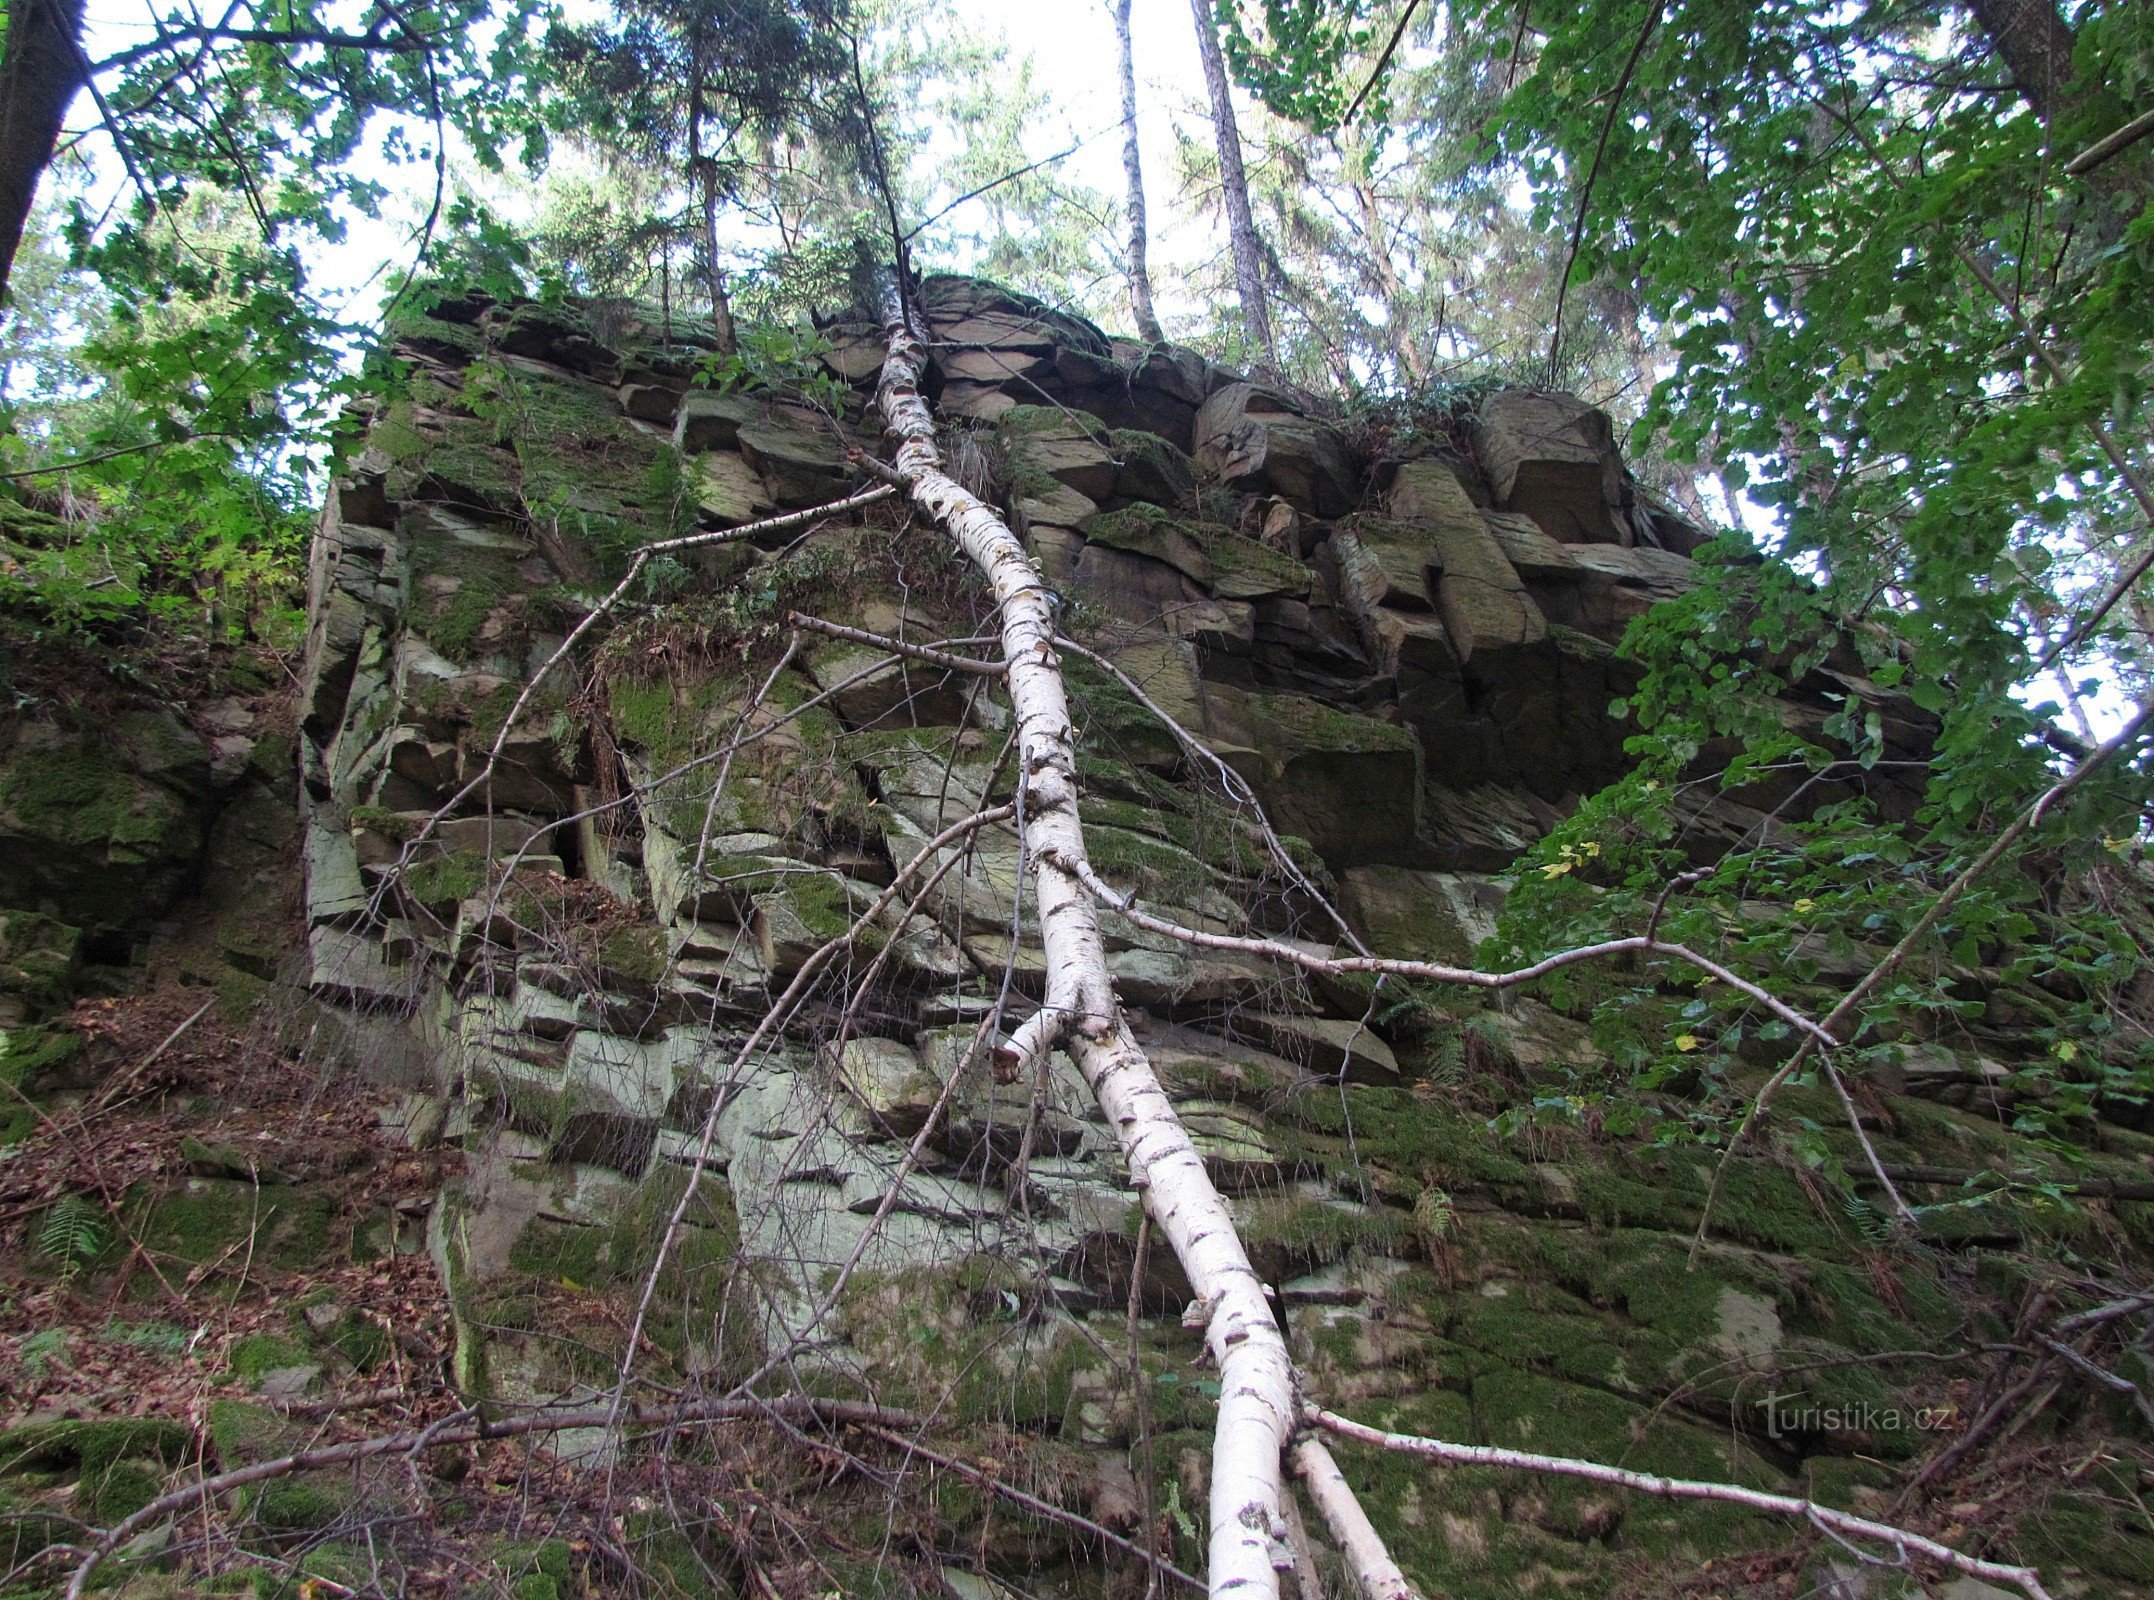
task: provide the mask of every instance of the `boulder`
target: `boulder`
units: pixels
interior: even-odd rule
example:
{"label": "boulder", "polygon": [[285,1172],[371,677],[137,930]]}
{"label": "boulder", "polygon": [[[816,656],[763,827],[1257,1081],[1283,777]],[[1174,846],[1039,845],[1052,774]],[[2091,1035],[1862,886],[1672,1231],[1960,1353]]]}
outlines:
{"label": "boulder", "polygon": [[1559,543],[1628,543],[1628,520],[1623,514],[1623,470],[1608,415],[1573,396],[1525,390],[1504,390],[1488,397],[1475,418],[1474,434],[1492,494],[1501,509],[1527,514]]}
{"label": "boulder", "polygon": [[805,417],[779,412],[766,419],[740,425],[736,438],[743,457],[760,472],[773,500],[781,508],[811,507],[825,503],[843,492],[847,475],[844,444],[824,426]]}
{"label": "boulder", "polygon": [[1378,955],[1462,966],[1472,966],[1479,943],[1491,936],[1505,895],[1501,885],[1486,876],[1388,867],[1351,869],[1341,874],[1342,907],[1354,927]]}
{"label": "boulder", "polygon": [[736,526],[763,518],[775,509],[762,476],[738,453],[728,448],[708,452],[694,459],[695,489],[698,509],[704,521],[718,527]]}
{"label": "boulder", "polygon": [[0,724],[0,896],[17,906],[40,910],[84,928],[138,928],[154,920],[193,879],[205,840],[211,796],[208,746],[163,709],[144,706],[108,713],[100,727],[77,729],[18,715]]}
{"label": "boulder", "polygon": [[1437,605],[1462,662],[1479,650],[1496,650],[1537,643],[1546,636],[1546,621],[1455,474],[1439,461],[1419,460],[1402,465],[1389,496],[1393,516],[1425,528],[1431,540],[1431,564],[1438,573]]}
{"label": "boulder", "polygon": [[1237,382],[1218,390],[1200,407],[1195,424],[1195,458],[1197,466],[1220,481],[1236,487],[1273,493],[1316,517],[1334,517],[1351,510],[1360,497],[1360,484],[1343,440],[1332,426],[1306,415],[1282,392],[1249,382]]}
{"label": "boulder", "polygon": [[1117,467],[1112,493],[1120,497],[1173,506],[1184,506],[1193,500],[1196,489],[1195,469],[1186,454],[1168,441],[1151,432],[1121,429],[1109,436]]}
{"label": "boulder", "polygon": [[1410,729],[1329,707],[1303,696],[1251,693],[1209,681],[1203,686],[1207,738],[1257,791],[1278,830],[1306,838],[1326,860],[1344,866],[1396,859],[1412,851],[1419,818],[1422,751]]}
{"label": "boulder", "polygon": [[1436,555],[1436,540],[1423,523],[1362,515],[1344,519],[1333,532],[1332,544],[1341,579],[1342,596],[1355,608],[1384,604],[1421,612],[1435,609],[1429,569]]}
{"label": "boulder", "polygon": [[1020,489],[1036,491],[1044,486],[1037,481],[1043,476],[1096,501],[1115,494],[1118,464],[1102,433],[1073,415],[1032,407],[1017,407],[1003,413],[997,427],[1007,446]]}
{"label": "boulder", "polygon": [[1200,532],[1169,512],[1151,504],[1138,504],[1123,510],[1093,515],[1080,526],[1091,544],[1142,556],[1167,565],[1201,587],[1210,588],[1215,577],[1214,567]]}

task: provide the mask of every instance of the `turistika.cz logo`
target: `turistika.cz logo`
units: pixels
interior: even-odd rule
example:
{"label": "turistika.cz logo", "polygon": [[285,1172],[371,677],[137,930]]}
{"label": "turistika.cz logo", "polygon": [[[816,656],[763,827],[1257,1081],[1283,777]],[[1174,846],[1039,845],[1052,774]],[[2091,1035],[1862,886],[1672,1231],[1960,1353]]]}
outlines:
{"label": "turistika.cz logo", "polygon": [[1875,1404],[1867,1401],[1832,1404],[1787,1404],[1804,1400],[1802,1391],[1765,1398],[1767,1436],[1776,1440],[1791,1436],[1846,1433],[1887,1433],[1949,1430],[1959,1424],[1960,1412],[1956,1403],[1914,1407]]}

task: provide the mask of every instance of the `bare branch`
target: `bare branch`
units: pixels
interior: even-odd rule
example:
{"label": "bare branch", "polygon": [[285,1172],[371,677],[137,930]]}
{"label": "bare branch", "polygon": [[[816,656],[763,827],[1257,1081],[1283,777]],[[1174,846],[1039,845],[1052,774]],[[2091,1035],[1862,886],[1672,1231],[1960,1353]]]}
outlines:
{"label": "bare branch", "polygon": [[1584,1461],[1489,1446],[1465,1445],[1375,1429],[1315,1406],[1307,1406],[1303,1415],[1308,1424],[1357,1442],[1453,1464],[1494,1467],[1579,1478],[1662,1497],[1721,1501],[1772,1514],[1801,1518],[1826,1531],[1891,1546],[1893,1563],[1905,1565],[1913,1553],[1984,1581],[2012,1584],[2034,1600],[2051,1600],[2036,1569],[1978,1559],[1912,1531],[1826,1507],[1811,1501],[1730,1484],[1671,1478]]}
{"label": "bare branch", "polygon": [[1007,673],[1007,663],[964,657],[928,646],[919,645],[860,628],[833,622],[794,611],[789,615],[788,624],[793,628],[872,646],[894,654],[918,659],[953,670],[989,676],[1001,676]]}
{"label": "bare branch", "polygon": [[1232,951],[1280,961],[1323,975],[1370,973],[1494,990],[1520,986],[1567,967],[1624,953],[1660,954],[1680,959],[1760,1004],[1793,1027],[1830,1046],[1839,1042],[1831,1033],[1762,988],[1687,946],[1639,934],[1569,949],[1522,968],[1495,973],[1428,962],[1367,956],[1327,958],[1283,942],[1257,937],[1215,934],[1186,927],[1141,910],[1133,895],[1125,895],[1100,879],[1086,862],[1060,862],[1091,893],[1141,928],[1200,947]]}

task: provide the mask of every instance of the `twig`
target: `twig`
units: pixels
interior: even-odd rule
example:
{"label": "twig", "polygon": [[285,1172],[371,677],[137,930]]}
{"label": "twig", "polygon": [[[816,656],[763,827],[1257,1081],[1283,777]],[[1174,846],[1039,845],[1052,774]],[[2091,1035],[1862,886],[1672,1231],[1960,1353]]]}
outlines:
{"label": "twig", "polygon": [[1339,127],[1342,129],[1351,124],[1356,114],[1383,77],[1417,9],[1419,0],[1408,0],[1387,43],[1366,79],[1340,118]]}
{"label": "twig", "polygon": [[575,626],[524,685],[506,715],[479,770],[433,812],[401,849],[397,868],[384,881],[395,878],[413,858],[413,853],[457,806],[492,779],[510,735],[535,692],[583,638],[629,592],[652,557],[782,531],[888,499],[897,491],[888,485],[880,485],[827,504],[726,529],[701,532],[652,543],[637,550],[624,577]]}
{"label": "twig", "polygon": [[1547,360],[1547,382],[1553,386],[1557,380],[1557,363],[1561,345],[1562,323],[1570,276],[1576,262],[1590,208],[1591,197],[1624,96],[1662,14],[1662,0],[1653,0],[1644,24],[1611,92],[1608,110],[1602,124],[1591,163],[1584,180],[1564,262],[1558,276],[1558,294],[1552,320],[1551,340]]}
{"label": "twig", "polygon": [[1058,633],[1054,641],[1056,649],[1072,652],[1109,674],[1151,714],[1192,757],[1216,769],[1228,800],[1250,811],[1274,859],[1291,882],[1323,908],[1344,939],[1359,955],[1373,954],[1346,919],[1303,870],[1281,840],[1255,792],[1239,772],[1148,695],[1142,686],[1114,660]]}
{"label": "twig", "polygon": [[988,676],[1004,676],[1007,671],[1007,663],[959,656],[936,648],[907,642],[861,628],[841,624],[798,612],[789,613],[788,624],[793,628],[876,647],[897,655],[912,657],[953,670]]}
{"label": "twig", "polygon": [[[2130,744],[2154,714],[2154,699],[2147,701],[2119,732],[2056,782],[2001,831],[1991,845],[1930,903],[1923,916],[1824,1018],[1822,1027],[1828,1049],[1837,1042],[1838,1031],[1876,987],[1899,969],[1918,942],[1934,929],[1956,901],[2053,807],[2064,800],[2102,765]],[[1715,1168],[1691,1250],[1690,1263],[1694,1270],[1703,1246],[1712,1211],[1734,1155],[1776,1091],[1807,1063],[1819,1041],[1815,1033],[1805,1037],[1793,1056],[1769,1078],[1750,1105]]]}
{"label": "twig", "polygon": [[121,1089],[145,1072],[197,1021],[216,1004],[216,995],[211,996],[199,1008],[180,1023],[146,1056],[133,1067],[110,1083],[100,1094],[95,1109],[103,1109],[111,1104]]}
{"label": "twig", "polygon": [[861,1431],[963,1477],[981,1487],[1036,1514],[1089,1533],[1108,1544],[1142,1560],[1155,1572],[1166,1575],[1201,1593],[1208,1587],[1203,1581],[1147,1549],[1084,1516],[1030,1494],[956,1458],[940,1453],[914,1439],[891,1431],[874,1422],[860,1422]]}

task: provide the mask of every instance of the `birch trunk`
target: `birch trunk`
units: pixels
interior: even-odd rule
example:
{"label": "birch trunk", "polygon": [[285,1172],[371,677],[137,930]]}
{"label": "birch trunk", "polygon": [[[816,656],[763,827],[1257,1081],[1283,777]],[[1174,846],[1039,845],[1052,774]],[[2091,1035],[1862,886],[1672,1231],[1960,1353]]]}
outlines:
{"label": "birch trunk", "polygon": [[1114,11],[1117,39],[1124,141],[1123,149],[1129,229],[1128,273],[1133,315],[1140,338],[1152,344],[1165,341],[1154,307],[1147,263],[1148,238],[1146,206],[1139,147],[1130,18],[1133,0],[1116,0]]}
{"label": "birch trunk", "polygon": [[1420,1600],[1418,1595],[1392,1558],[1322,1441],[1306,1435],[1293,1447],[1291,1461],[1352,1573],[1363,1600]]}
{"label": "birch trunk", "polygon": [[1191,0],[1203,69],[1211,105],[1233,264],[1245,327],[1261,361],[1277,372],[1277,359],[1264,286],[1261,254],[1250,204],[1246,172],[1227,74],[1210,0]]}
{"label": "birch trunk", "polygon": [[987,581],[998,604],[1020,755],[1020,802],[1026,810],[1037,911],[1048,974],[1041,1044],[1061,1043],[1079,1068],[1113,1127],[1146,1210],[1171,1246],[1198,1295],[1221,1389],[1211,1468],[1208,1591],[1223,1600],[1277,1600],[1279,1565],[1291,1565],[1281,1509],[1282,1451],[1294,1427],[1291,1364],[1280,1329],[1227,1210],[1118,1007],[1091,895],[1068,865],[1085,861],[1071,725],[1047,588],[1028,556],[995,511],[943,472],[931,413],[920,391],[927,351],[892,286],[885,295],[889,349],[877,397],[915,504],[943,525]]}

